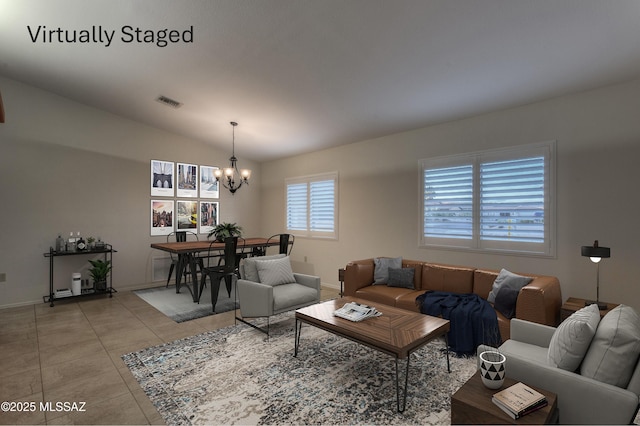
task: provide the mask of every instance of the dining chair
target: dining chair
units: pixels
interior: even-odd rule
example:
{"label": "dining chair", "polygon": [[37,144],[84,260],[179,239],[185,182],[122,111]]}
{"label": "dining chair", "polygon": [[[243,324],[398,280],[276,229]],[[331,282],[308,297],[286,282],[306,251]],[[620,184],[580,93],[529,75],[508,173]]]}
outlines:
{"label": "dining chair", "polygon": [[295,236],[293,234],[283,233],[281,234],[276,234],[269,237],[267,241],[267,245],[265,249],[265,254],[269,247],[269,244],[277,239],[279,242],[279,254],[283,254],[290,255],[295,240]]}
{"label": "dining chair", "polygon": [[[197,234],[191,231],[174,231],[167,235],[167,242],[185,242],[189,239],[193,240],[198,241],[199,239]],[[179,255],[174,254],[170,252],[171,263],[167,280],[166,287],[168,287],[174,270],[177,266],[180,259]],[[183,272],[185,283],[190,271],[188,271],[185,264]],[[202,262],[200,259],[197,263],[200,268],[202,268]]]}
{"label": "dining chair", "polygon": [[215,313],[215,308],[218,298],[220,287],[220,281],[224,278],[226,283],[227,289],[230,297],[233,278],[236,273],[236,261],[237,255],[238,237],[229,237],[224,240],[225,245],[224,252],[224,264],[218,264],[212,265],[211,259],[216,256],[211,252],[216,252],[220,250],[212,246],[217,242],[213,240],[210,244],[207,257],[207,266],[203,267],[202,272],[201,283],[198,297],[198,301],[206,285],[206,278],[209,277],[211,284],[210,289],[211,293],[212,309]]}

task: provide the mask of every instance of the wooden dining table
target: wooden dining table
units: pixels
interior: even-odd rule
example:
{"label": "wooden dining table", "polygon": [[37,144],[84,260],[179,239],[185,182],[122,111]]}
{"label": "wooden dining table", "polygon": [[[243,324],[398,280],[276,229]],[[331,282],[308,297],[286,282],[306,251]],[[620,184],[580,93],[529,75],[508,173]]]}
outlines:
{"label": "wooden dining table", "polygon": [[[225,242],[209,241],[186,241],[184,242],[175,242],[153,243],[149,246],[156,249],[178,255],[178,261],[176,267],[176,293],[179,293],[182,287],[186,287],[191,292],[194,303],[199,303],[200,290],[197,275],[198,253],[207,252],[210,257],[218,257],[224,254]],[[267,238],[259,237],[244,238],[244,245],[239,238],[238,245],[238,251],[243,253],[249,256],[264,255],[267,247],[274,246],[279,246],[279,239],[272,239],[270,242]],[[192,279],[191,286],[186,283],[181,283],[184,270],[188,265],[190,267]],[[215,255],[210,252],[215,252]]]}

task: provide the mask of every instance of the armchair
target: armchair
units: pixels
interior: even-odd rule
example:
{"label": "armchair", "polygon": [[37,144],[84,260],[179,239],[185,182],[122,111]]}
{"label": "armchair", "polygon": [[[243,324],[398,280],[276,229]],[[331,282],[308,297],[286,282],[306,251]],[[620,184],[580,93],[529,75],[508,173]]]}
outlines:
{"label": "armchair", "polygon": [[[321,286],[320,277],[294,273],[292,271],[289,257],[282,254],[271,256],[266,256],[243,259],[240,263],[239,268],[241,278],[237,282],[237,294],[240,307],[241,318],[236,316],[236,320],[240,321],[269,335],[269,317],[284,312],[319,303]],[[260,317],[267,317],[267,329],[265,330],[245,320],[247,318],[257,318]]]}
{"label": "armchair", "polygon": [[[639,401],[637,383],[633,378],[626,389],[596,380],[579,374],[579,370],[575,372],[556,367],[548,361],[548,349],[556,328],[514,318],[511,323],[511,337],[498,348],[506,357],[506,375],[513,379],[554,392],[558,395],[559,420],[561,424],[628,424],[633,421],[637,413]],[[478,354],[488,348],[482,344],[478,349]],[[636,380],[640,367],[636,366],[635,376]]]}

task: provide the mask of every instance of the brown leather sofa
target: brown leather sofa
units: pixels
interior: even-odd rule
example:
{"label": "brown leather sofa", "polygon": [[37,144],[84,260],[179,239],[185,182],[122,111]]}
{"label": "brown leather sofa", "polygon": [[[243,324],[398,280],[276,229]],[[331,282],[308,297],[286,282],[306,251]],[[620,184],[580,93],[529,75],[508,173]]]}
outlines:
{"label": "brown leather sofa", "polygon": [[[442,291],[458,293],[475,293],[486,300],[494,282],[500,271],[479,269],[478,268],[438,264],[412,260],[402,260],[402,268],[414,268],[414,289],[373,285],[375,265],[374,258],[350,262],[346,265],[344,279],[344,295],[356,297],[413,311],[419,312],[420,308],[416,303],[416,297],[428,290]],[[516,318],[556,327],[560,322],[560,310],[562,302],[560,285],[557,277],[529,274],[519,274],[535,278],[520,290],[516,304]],[[502,340],[503,342],[510,338],[510,320],[496,310]]]}

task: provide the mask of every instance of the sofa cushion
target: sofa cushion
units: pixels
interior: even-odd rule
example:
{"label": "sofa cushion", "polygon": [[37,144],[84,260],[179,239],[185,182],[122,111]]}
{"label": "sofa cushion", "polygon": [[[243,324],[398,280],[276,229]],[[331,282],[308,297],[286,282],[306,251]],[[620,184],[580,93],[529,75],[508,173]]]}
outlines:
{"label": "sofa cushion", "polygon": [[550,364],[562,369],[570,371],[576,371],[585,356],[595,334],[600,320],[599,310],[597,305],[589,305],[575,312],[557,327],[551,339],[548,350],[548,359]]}
{"label": "sofa cushion", "polygon": [[534,278],[518,275],[513,273],[503,268],[494,282],[492,289],[487,298],[488,302],[495,303],[495,299],[500,289],[504,286],[519,290],[523,287],[531,282]]}
{"label": "sofa cushion", "polygon": [[421,290],[427,290],[442,291],[465,294],[473,292],[473,287],[474,269],[463,267],[434,264],[424,264],[422,274],[422,283]]}
{"label": "sofa cushion", "polygon": [[290,259],[287,255],[286,257],[266,260],[256,260],[255,263],[260,280],[259,282],[263,284],[274,286],[291,283],[296,283],[291,266]]}
{"label": "sofa cushion", "polygon": [[509,287],[503,286],[499,291],[497,295],[495,300],[494,307],[497,311],[503,314],[507,319],[511,319],[515,317],[516,311],[516,307],[517,299],[520,291]]}
{"label": "sofa cushion", "polygon": [[607,313],[600,322],[592,342],[585,356],[580,370],[580,374],[602,382],[608,383],[619,387],[626,388],[631,378],[640,354],[640,318],[637,312],[629,306],[620,305]]}
{"label": "sofa cushion", "polygon": [[275,255],[265,256],[245,258],[240,263],[240,276],[244,279],[250,281],[256,282],[260,282],[260,280],[256,266],[255,262],[258,260],[266,260],[277,259],[282,258],[286,256],[285,254],[277,254]]}
{"label": "sofa cushion", "polygon": [[273,287],[273,305],[274,313],[278,313],[283,310],[289,310],[296,306],[307,305],[316,302],[318,295],[317,290],[297,283],[289,283]]}
{"label": "sofa cushion", "polygon": [[383,284],[387,284],[389,276],[388,269],[391,268],[402,268],[402,257],[398,257],[396,258],[375,258],[374,261],[375,268],[374,271],[374,285]]}
{"label": "sofa cushion", "polygon": [[414,278],[415,268],[389,268],[388,271],[389,277],[387,285],[390,287],[399,287],[411,289],[414,289]]}

